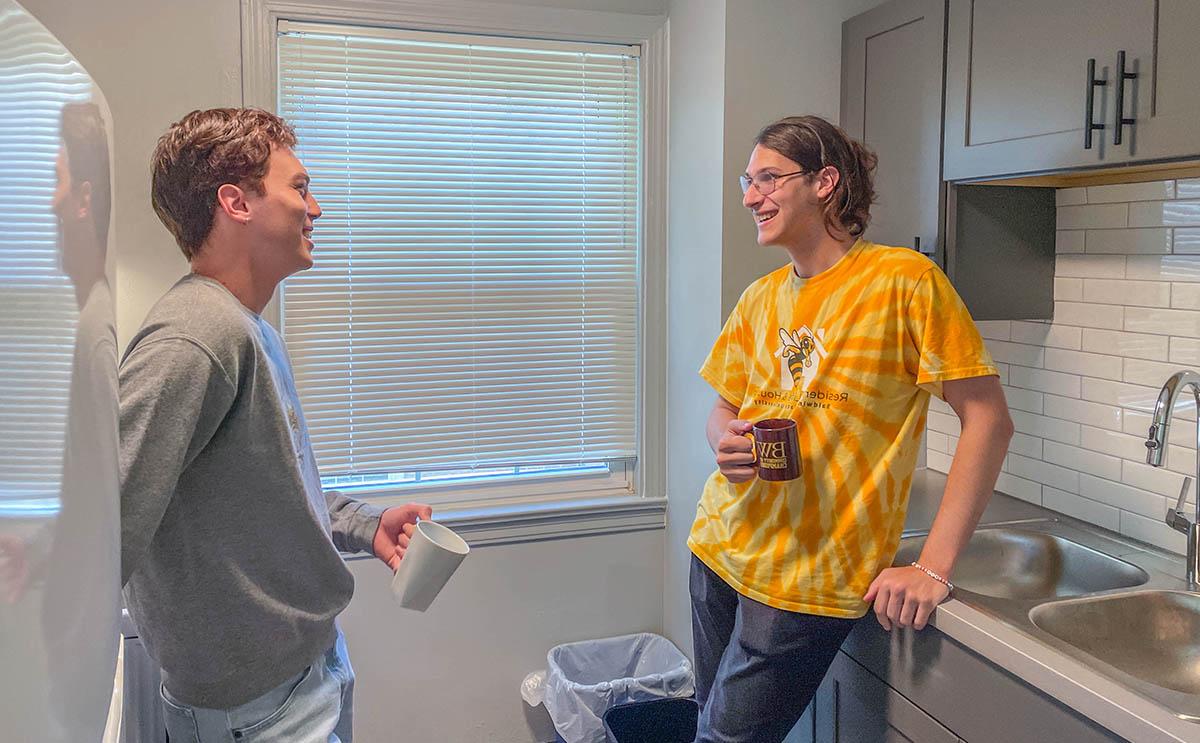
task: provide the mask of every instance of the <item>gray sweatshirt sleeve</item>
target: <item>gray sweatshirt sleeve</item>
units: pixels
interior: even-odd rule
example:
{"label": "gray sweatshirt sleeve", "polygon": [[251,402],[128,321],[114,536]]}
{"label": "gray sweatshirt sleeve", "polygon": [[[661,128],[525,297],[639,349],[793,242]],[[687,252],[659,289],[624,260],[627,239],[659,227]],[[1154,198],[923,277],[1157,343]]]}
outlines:
{"label": "gray sweatshirt sleeve", "polygon": [[230,408],[237,388],[209,351],[195,341],[177,336],[151,340],[133,349],[123,361],[120,371],[120,474],[122,585],[126,584],[148,550],[175,491],[181,473],[211,439]]}
{"label": "gray sweatshirt sleeve", "polygon": [[373,542],[384,509],[353,499],[337,491],[324,492],[328,506],[333,540],[336,547],[342,552],[372,552]]}

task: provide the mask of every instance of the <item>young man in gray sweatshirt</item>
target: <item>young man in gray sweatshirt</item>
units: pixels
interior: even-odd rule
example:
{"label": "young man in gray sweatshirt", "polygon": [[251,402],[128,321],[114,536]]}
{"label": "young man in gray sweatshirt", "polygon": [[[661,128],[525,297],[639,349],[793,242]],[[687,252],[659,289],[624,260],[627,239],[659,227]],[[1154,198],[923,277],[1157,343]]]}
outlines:
{"label": "young man in gray sweatshirt", "polygon": [[396,569],[418,518],[430,518],[431,508],[417,504],[383,510],[322,488],[282,337],[260,314],[283,278],[313,266],[312,228],[321,211],[309,188],[309,176],[293,152],[295,132],[277,116],[251,108],[193,111],[163,134],[153,156],[152,204],[190,262],[191,271],[158,300],[126,351],[120,369],[122,572],[126,602],[151,654],[163,669],[163,706],[172,743],[244,740],[296,743],[350,742],[353,676],[335,619],[351,598],[354,582],[338,551],[370,551]]}

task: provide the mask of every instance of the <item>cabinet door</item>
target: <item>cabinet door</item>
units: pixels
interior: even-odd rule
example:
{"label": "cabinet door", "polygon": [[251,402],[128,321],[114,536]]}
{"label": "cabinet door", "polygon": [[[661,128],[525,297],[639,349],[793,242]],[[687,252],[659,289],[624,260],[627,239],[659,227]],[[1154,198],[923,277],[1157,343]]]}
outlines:
{"label": "cabinet door", "polygon": [[824,700],[830,713],[822,715],[818,709],[818,740],[822,743],[862,743],[866,741],[885,743],[962,743],[960,739],[844,653],[839,653],[826,679],[828,686]]}
{"label": "cabinet door", "polygon": [[941,192],[941,133],[945,0],[894,0],[843,23],[841,125],[848,133],[868,145],[879,155],[875,181],[877,196],[866,236],[877,243],[911,247],[933,255],[939,240]]}
{"label": "cabinet door", "polygon": [[[1146,76],[1153,76],[1157,1],[1151,0],[950,0],[946,64],[945,179],[957,180],[1041,172],[1100,165],[1118,165],[1132,160],[1129,136],[1119,145],[1113,145],[1117,51],[1125,50],[1128,67]],[[1093,120],[1106,128],[1093,133],[1093,147],[1084,149],[1088,94],[1093,94]],[[1087,60],[1095,59],[1095,76],[1108,82],[1093,88],[1087,76]],[[1137,107],[1146,105],[1143,99],[1131,103]],[[1126,94],[1138,95],[1126,87]]]}
{"label": "cabinet door", "polygon": [[1152,75],[1142,75],[1128,84],[1126,116],[1135,119],[1135,125],[1123,133],[1130,138],[1133,155],[1138,159],[1161,159],[1194,158],[1200,156],[1200,5],[1197,0],[1158,0],[1157,57],[1151,70]]}

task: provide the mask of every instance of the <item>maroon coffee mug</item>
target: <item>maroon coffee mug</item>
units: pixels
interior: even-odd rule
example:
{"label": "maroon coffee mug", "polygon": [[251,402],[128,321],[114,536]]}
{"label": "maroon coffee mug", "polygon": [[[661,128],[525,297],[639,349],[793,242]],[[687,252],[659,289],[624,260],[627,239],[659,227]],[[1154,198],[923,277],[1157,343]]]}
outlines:
{"label": "maroon coffee mug", "polygon": [[768,481],[788,481],[796,479],[801,476],[801,464],[796,421],[789,419],[765,419],[755,423],[750,434],[755,459],[753,463],[760,479]]}

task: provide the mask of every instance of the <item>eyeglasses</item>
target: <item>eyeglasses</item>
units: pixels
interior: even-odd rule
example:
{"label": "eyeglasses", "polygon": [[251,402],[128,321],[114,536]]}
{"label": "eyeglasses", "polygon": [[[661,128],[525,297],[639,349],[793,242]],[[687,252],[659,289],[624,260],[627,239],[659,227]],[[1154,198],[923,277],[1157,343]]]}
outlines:
{"label": "eyeglasses", "polygon": [[789,173],[777,174],[767,172],[763,172],[751,177],[745,173],[738,179],[744,195],[752,184],[761,196],[767,196],[777,189],[777,179],[798,175],[809,174],[815,171],[807,170],[800,170]]}

